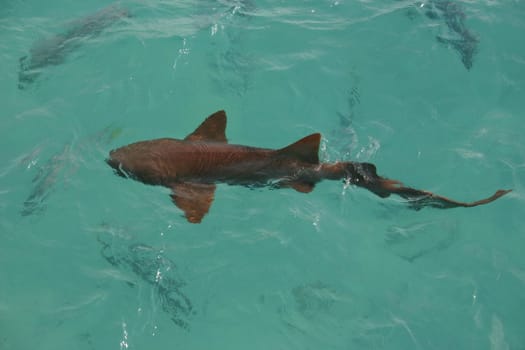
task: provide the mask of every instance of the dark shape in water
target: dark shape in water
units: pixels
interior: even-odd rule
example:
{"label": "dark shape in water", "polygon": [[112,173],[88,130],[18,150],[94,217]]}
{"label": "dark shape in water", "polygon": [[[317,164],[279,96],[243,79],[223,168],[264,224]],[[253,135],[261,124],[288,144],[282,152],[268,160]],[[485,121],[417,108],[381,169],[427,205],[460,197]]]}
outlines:
{"label": "dark shape in water", "polygon": [[55,155],[48,160],[45,165],[39,168],[38,172],[33,179],[34,186],[30,194],[24,202],[21,212],[21,216],[27,216],[44,209],[45,205],[45,201],[53,189],[59,177],[61,172],[70,156],[71,148],[70,144],[66,144],[61,152]]}
{"label": "dark shape in water", "polygon": [[329,314],[336,301],[337,292],[331,287],[320,281],[316,281],[309,283],[296,286],[291,291],[298,310],[302,315],[308,318],[318,318],[320,314],[326,313]]}
{"label": "dark shape in water", "polygon": [[441,222],[436,221],[432,222],[414,223],[407,225],[393,225],[389,227],[386,234],[385,241],[389,249],[395,254],[408,262],[413,262],[419,259],[427,256],[447,249],[454,244],[457,239],[457,226],[448,220]]}
{"label": "dark shape in water", "polygon": [[142,244],[134,244],[127,246],[116,246],[104,241],[99,235],[98,240],[102,245],[101,253],[105,260],[113,266],[120,269],[128,269],[143,281],[152,286],[163,310],[169,315],[171,320],[178,326],[184,329],[189,329],[187,318],[194,314],[192,303],[186,295],[182,292],[185,282],[174,276],[177,269],[176,265],[170,260],[162,256],[162,252],[152,247]]}
{"label": "dark shape in water", "polygon": [[[69,169],[71,173],[76,170],[77,154],[73,150],[73,143],[68,143],[63,146],[62,151],[55,154],[42,166],[38,168],[38,172],[33,179],[33,187],[30,193],[24,202],[21,212],[21,216],[26,216],[41,212],[45,209],[48,196],[52,193],[56,186],[64,176],[65,169]],[[87,153],[87,151],[97,145],[107,144],[120,134],[121,129],[113,126],[108,126],[95,134],[77,143],[78,153]],[[21,161],[26,163],[34,161],[35,154],[40,153],[41,149],[37,148],[30,154],[24,157]]]}
{"label": "dark shape in water", "polygon": [[441,208],[471,207],[492,202],[510,191],[501,189],[488,198],[469,203],[452,200],[432,193],[403,186],[401,182],[377,176],[375,165],[368,163],[348,162],[320,163],[318,154],[321,135],[317,133],[308,136],[284,148],[275,150],[228,144],[225,134],[226,122],[226,115],[224,111],[218,111],[210,116],[192,133],[183,140],[166,138],[137,142],[111,151],[106,161],[119,176],[130,177],[149,185],[161,185],[172,189],[171,197],[174,204],[183,210],[188,221],[192,223],[199,223],[208,211],[214,198],[216,183],[222,183],[252,187],[269,186],[273,188],[292,188],[300,192],[307,193],[312,191],[317,183],[323,180],[344,180],[351,184],[366,188],[382,198],[395,194],[409,200],[410,205],[416,210],[426,206]]}
{"label": "dark shape in water", "polygon": [[24,89],[26,85],[31,83],[40,75],[42,68],[52,65],[58,65],[64,62],[67,55],[78,47],[79,47],[83,39],[94,37],[102,32],[102,30],[124,17],[130,17],[128,10],[116,5],[112,5],[101,10],[93,14],[74,22],[69,30],[51,37],[36,42],[30,50],[29,56],[20,57],[19,88]]}
{"label": "dark shape in water", "polygon": [[452,36],[446,37],[438,35],[436,38],[439,42],[450,46],[457,51],[461,58],[461,60],[467,70],[472,68],[474,59],[479,41],[478,37],[466,27],[465,22],[466,16],[461,6],[453,1],[445,0],[432,0],[420,4],[420,7],[426,8],[425,15],[429,18],[435,20],[443,18]]}

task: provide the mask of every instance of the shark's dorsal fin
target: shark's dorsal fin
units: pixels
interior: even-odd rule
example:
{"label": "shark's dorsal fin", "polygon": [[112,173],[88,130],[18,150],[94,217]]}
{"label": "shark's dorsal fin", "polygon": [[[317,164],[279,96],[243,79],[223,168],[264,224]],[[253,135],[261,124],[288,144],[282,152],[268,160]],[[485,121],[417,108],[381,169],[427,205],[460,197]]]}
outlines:
{"label": "shark's dorsal fin", "polygon": [[178,183],[171,186],[173,192],[171,195],[172,200],[176,206],[183,210],[186,218],[191,223],[200,223],[202,219],[207,213],[213,201],[216,185],[212,184],[184,183]]}
{"label": "shark's dorsal fin", "polygon": [[319,133],[315,133],[305,137],[294,143],[277,151],[279,155],[287,157],[294,158],[307,163],[315,164],[319,164],[319,159],[318,155],[321,136]]}
{"label": "shark's dorsal fin", "polygon": [[224,110],[220,110],[207,117],[195,131],[187,136],[184,140],[191,141],[201,141],[222,142],[226,143],[227,141],[225,134],[226,122],[227,118]]}

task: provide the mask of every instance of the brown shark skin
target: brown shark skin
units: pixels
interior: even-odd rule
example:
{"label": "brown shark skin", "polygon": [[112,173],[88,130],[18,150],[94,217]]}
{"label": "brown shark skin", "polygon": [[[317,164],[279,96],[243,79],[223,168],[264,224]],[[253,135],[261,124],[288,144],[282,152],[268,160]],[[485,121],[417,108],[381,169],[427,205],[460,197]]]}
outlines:
{"label": "brown shark skin", "polygon": [[107,163],[115,170],[118,175],[131,178],[149,185],[161,185],[172,189],[173,193],[171,197],[174,203],[183,210],[188,221],[194,223],[199,223],[208,211],[214,198],[215,184],[222,183],[252,187],[291,188],[304,193],[312,192],[315,184],[323,180],[344,180],[359,187],[363,187],[383,198],[394,194],[409,200],[410,207],[417,209],[427,206],[439,208],[471,207],[491,202],[511,191],[500,190],[490,197],[474,202],[460,202],[425,191],[403,186],[401,182],[378,176],[374,165],[369,163],[350,162],[320,163],[318,157],[318,151],[321,135],[317,133],[307,136],[291,145],[278,150],[228,144],[224,133],[226,125],[226,115],[224,111],[218,111],[209,117],[191,134],[183,140],[166,138],[137,142],[111,151]]}

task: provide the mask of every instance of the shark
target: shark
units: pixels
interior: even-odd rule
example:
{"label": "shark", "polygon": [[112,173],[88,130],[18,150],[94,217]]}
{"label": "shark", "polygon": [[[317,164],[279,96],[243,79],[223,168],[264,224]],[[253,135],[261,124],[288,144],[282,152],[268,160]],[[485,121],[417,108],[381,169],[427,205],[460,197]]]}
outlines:
{"label": "shark", "polygon": [[472,67],[474,62],[474,57],[478,50],[479,39],[477,35],[468,28],[465,23],[466,19],[466,15],[461,5],[455,2],[447,0],[430,0],[425,2],[421,2],[418,6],[425,9],[425,15],[432,20],[443,18],[450,32],[449,36],[440,35],[436,36],[436,40],[441,43],[449,46],[457,51],[465,68],[469,71]]}
{"label": "shark", "polygon": [[225,111],[220,110],[207,117],[195,130],[183,139],[163,138],[136,142],[110,151],[106,162],[117,175],[136,180],[149,185],[159,185],[171,189],[170,197],[173,203],[184,212],[186,219],[191,223],[200,223],[209,210],[213,201],[217,184],[239,185],[251,188],[268,187],[275,189],[290,188],[302,193],[308,193],[314,190],[316,184],[323,180],[342,180],[349,184],[364,188],[383,199],[393,194],[406,199],[411,208],[435,207],[443,209],[461,207],[473,207],[489,203],[512,191],[510,190],[497,190],[492,196],[473,202],[463,202],[454,200],[426,191],[404,186],[400,181],[389,179],[378,175],[374,163],[343,161],[331,163],[320,162],[319,157],[320,133],[313,133],[285,147],[278,149],[261,148],[242,145],[228,144],[225,132],[227,119]]}
{"label": "shark", "polygon": [[25,89],[29,84],[34,82],[46,66],[58,65],[64,62],[67,56],[81,45],[87,39],[95,37],[101,33],[106,28],[121,19],[131,17],[130,11],[118,5],[111,5],[96,12],[76,21],[72,22],[68,29],[60,33],[35,42],[31,48],[29,54],[24,56],[19,59],[20,68],[18,89]]}

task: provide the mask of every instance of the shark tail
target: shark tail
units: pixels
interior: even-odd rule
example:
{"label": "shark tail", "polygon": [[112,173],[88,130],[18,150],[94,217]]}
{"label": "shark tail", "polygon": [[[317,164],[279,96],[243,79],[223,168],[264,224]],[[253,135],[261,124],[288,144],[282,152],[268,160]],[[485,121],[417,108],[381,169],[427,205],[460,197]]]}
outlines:
{"label": "shark tail", "polygon": [[483,199],[471,202],[464,202],[455,200],[427,191],[404,186],[402,182],[395,180],[381,177],[377,174],[375,165],[368,163],[353,163],[355,173],[358,174],[350,181],[356,185],[367,189],[380,197],[385,198],[393,194],[408,200],[409,206],[413,209],[418,210],[424,207],[432,207],[442,209],[446,209],[460,207],[473,207],[490,203],[507,194],[513,190],[498,190],[492,195]]}

